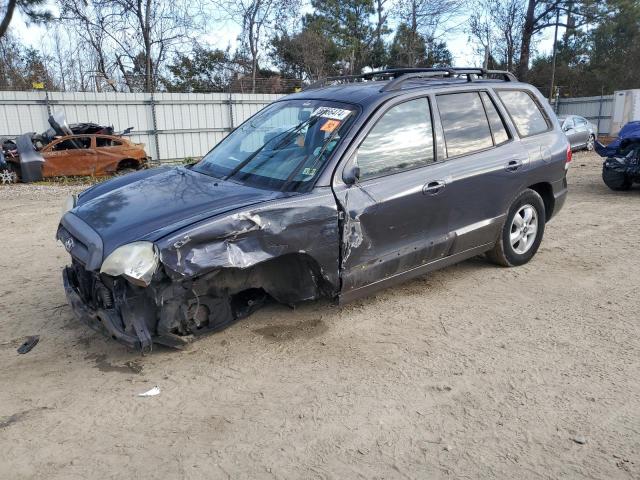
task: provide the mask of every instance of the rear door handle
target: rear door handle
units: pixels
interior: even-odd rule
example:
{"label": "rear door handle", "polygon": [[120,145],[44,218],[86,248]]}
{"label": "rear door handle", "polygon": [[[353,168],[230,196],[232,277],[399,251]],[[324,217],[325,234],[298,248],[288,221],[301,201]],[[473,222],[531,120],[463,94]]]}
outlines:
{"label": "rear door handle", "polygon": [[511,172],[518,170],[522,165],[524,163],[520,160],[510,160],[505,167],[505,170]]}
{"label": "rear door handle", "polygon": [[433,181],[428,183],[424,185],[422,190],[424,195],[435,195],[441,192],[446,186],[446,182],[441,180]]}

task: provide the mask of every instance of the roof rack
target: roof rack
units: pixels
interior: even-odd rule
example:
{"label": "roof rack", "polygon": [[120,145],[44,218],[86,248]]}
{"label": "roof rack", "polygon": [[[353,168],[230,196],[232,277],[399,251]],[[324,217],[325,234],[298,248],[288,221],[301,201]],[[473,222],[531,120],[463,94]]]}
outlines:
{"label": "roof rack", "polygon": [[501,77],[502,81],[511,82],[519,81],[511,72],[496,70],[488,70],[481,68],[467,68],[439,67],[437,68],[402,68],[374,71],[359,75],[355,75],[328,77],[317,81],[305,88],[305,90],[320,88],[332,82],[347,83],[361,81],[368,81],[389,79],[390,81],[380,89],[381,93],[399,89],[402,83],[414,79],[422,79],[438,77],[447,78],[465,78],[469,83],[479,79],[486,79],[490,77]]}

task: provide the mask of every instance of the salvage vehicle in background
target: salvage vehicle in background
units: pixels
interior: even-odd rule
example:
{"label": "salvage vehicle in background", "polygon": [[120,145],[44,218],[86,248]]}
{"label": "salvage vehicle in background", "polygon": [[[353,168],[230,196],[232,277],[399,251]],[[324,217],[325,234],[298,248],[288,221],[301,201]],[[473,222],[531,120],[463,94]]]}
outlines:
{"label": "salvage vehicle in background", "polygon": [[615,191],[621,191],[628,190],[632,187],[633,183],[640,183],[640,121],[634,121],[626,124],[620,131],[616,139],[607,146],[603,145],[599,142],[596,142],[595,147],[597,153],[601,156],[605,158],[603,165],[602,177],[605,184],[611,189]]}
{"label": "salvage vehicle in background", "polygon": [[125,173],[147,167],[149,159],[142,144],[135,143],[124,137],[132,128],[127,129],[119,135],[113,135],[113,127],[107,127],[91,123],[74,124],[67,126],[63,116],[59,114],[48,118],[51,128],[42,134],[28,133],[14,139],[5,139],[2,143],[0,162],[0,183],[12,183],[20,180],[24,182],[36,181],[45,178],[63,176],[101,176]]}
{"label": "salvage vehicle in background", "polygon": [[571,145],[572,150],[577,150],[584,149],[588,151],[592,151],[598,134],[597,126],[587,120],[583,117],[576,115],[559,115],[558,119],[562,127],[563,131],[567,137]]}
{"label": "salvage vehicle in background", "polygon": [[[135,143],[125,138],[107,135],[72,135],[59,138],[45,146],[39,153],[42,159],[39,178],[30,179],[30,181],[53,177],[66,176],[102,176],[127,173],[147,167],[149,159],[144,149],[144,145]],[[4,170],[0,164],[0,180],[8,174],[7,183],[21,180],[26,181],[22,176],[21,155],[14,157],[5,157],[6,166]]]}
{"label": "salvage vehicle in background", "polygon": [[518,81],[512,74],[481,69],[434,68],[390,70],[331,80],[336,86],[315,85],[302,92],[279,99],[243,123],[194,165],[144,170],[98,184],[68,200],[56,236],[72,258],[62,275],[68,302],[78,318],[128,346],[150,352],[154,343],[180,347],[203,333],[215,331],[252,312],[269,298],[288,305],[325,296],[343,303],[391,285],[483,253],[502,267],[526,264],[537,252],[547,222],[563,207],[567,192],[566,174],[572,151],[549,105],[534,87]]}

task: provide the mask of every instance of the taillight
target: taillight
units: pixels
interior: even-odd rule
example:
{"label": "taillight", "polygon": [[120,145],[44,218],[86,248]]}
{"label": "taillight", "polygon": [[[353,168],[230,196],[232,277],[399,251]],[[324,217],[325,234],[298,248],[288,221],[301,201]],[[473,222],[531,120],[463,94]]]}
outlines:
{"label": "taillight", "polygon": [[566,156],[565,169],[569,169],[569,165],[572,160],[572,152],[571,147],[569,144],[567,147]]}

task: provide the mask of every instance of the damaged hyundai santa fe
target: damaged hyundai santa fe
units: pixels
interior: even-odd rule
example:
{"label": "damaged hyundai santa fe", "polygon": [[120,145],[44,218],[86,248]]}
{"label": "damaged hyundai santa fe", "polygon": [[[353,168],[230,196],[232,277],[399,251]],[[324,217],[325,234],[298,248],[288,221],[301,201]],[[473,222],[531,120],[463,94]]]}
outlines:
{"label": "damaged hyundai santa fe", "polygon": [[562,208],[567,192],[566,174],[572,151],[549,105],[535,88],[519,81],[510,73],[477,69],[391,69],[358,76],[331,78],[274,102],[243,123],[200,160],[192,165],[144,170],[98,184],[69,199],[56,236],[71,256],[71,264],[63,270],[63,281],[68,301],[78,318],[123,343],[147,354],[155,343],[179,348],[204,333],[218,330],[253,312],[269,299],[288,305],[323,297],[345,302],[385,287],[480,254],[505,267],[526,264],[537,252],[547,222]]}

